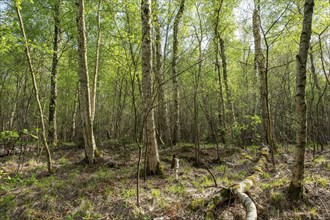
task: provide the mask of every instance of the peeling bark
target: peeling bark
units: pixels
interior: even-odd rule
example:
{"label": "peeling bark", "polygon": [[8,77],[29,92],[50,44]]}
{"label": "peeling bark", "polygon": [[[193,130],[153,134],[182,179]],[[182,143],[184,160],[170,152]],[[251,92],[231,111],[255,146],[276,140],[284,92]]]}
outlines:
{"label": "peeling bark", "polygon": [[151,9],[151,0],[142,0],[141,5],[142,34],[142,96],[144,112],[144,117],[143,123],[145,139],[146,153],[146,174],[160,174],[160,162],[157,143],[156,138],[155,123],[154,118],[153,97],[152,90],[152,49],[151,18],[152,14]]}
{"label": "peeling bark", "polygon": [[304,14],[302,31],[300,37],[299,52],[296,58],[296,111],[297,123],[296,138],[297,140],[295,156],[295,161],[294,165],[292,169],[292,175],[291,182],[289,188],[289,193],[290,197],[294,199],[298,199],[303,196],[304,163],[305,155],[305,151],[307,132],[307,118],[305,94],[306,88],[306,67],[308,56],[308,52],[310,44],[310,40],[312,31],[312,18],[313,14],[314,0],[306,0],[304,7]]}

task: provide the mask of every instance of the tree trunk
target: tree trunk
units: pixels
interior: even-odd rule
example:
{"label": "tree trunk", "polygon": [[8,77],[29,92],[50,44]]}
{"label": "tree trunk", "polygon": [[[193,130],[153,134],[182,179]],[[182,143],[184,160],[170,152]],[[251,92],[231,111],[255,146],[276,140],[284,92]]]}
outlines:
{"label": "tree trunk", "polygon": [[225,124],[224,115],[225,111],[223,93],[222,81],[220,65],[219,58],[219,31],[218,31],[220,12],[222,7],[222,3],[223,1],[221,0],[218,6],[216,5],[217,1],[215,1],[215,7],[214,11],[215,15],[214,14],[215,19],[214,24],[214,34],[213,41],[214,45],[215,63],[215,68],[217,73],[219,89],[218,104],[218,116],[220,128],[220,140],[225,143]]}
{"label": "tree trunk", "polygon": [[194,71],[194,75],[193,86],[194,84],[193,93],[193,103],[194,107],[193,116],[194,124],[193,133],[194,137],[195,155],[196,165],[198,166],[200,163],[200,139],[199,122],[198,118],[199,118],[198,96],[198,93],[202,71],[202,58],[203,54],[202,50],[203,34],[202,24],[201,17],[200,15],[198,6],[196,6],[197,14],[199,22],[200,36],[196,29],[198,28],[195,28],[196,32],[196,37],[198,41],[198,68],[197,75]]}
{"label": "tree trunk", "polygon": [[91,165],[94,161],[96,148],[93,130],[93,123],[91,105],[88,68],[87,58],[86,35],[84,13],[84,0],[78,0],[77,5],[78,5],[77,16],[78,43],[78,63],[79,85],[80,112],[83,126],[83,132],[85,149],[86,157]]}
{"label": "tree trunk", "polygon": [[53,173],[52,162],[50,150],[47,141],[46,132],[46,128],[45,124],[43,111],[40,100],[38,87],[34,70],[30,53],[30,50],[27,38],[25,31],[24,25],[20,11],[20,5],[17,4],[19,3],[15,3],[16,8],[15,6],[16,11],[19,21],[20,28],[22,33],[25,46],[25,51],[28,63],[33,85],[33,88],[35,93],[35,97],[37,104],[40,119],[41,123],[41,130],[42,142],[45,148],[46,148],[47,156],[47,164],[49,173]]}
{"label": "tree trunk", "polygon": [[58,55],[58,49],[60,42],[60,0],[55,0],[54,3],[54,33],[53,52],[53,56],[51,74],[51,90],[49,106],[48,133],[48,141],[54,145],[58,144],[57,143],[57,133],[56,112],[57,86],[58,64],[59,60]]}
{"label": "tree trunk", "polygon": [[162,49],[161,42],[162,42],[161,35],[160,24],[157,15],[154,15],[155,23],[154,28],[155,26],[156,38],[155,44],[156,50],[156,68],[155,78],[157,82],[158,86],[158,91],[157,89],[158,95],[158,120],[159,128],[160,140],[162,140],[165,144],[166,145],[170,145],[170,141],[171,141],[169,124],[168,115],[168,111],[166,103],[166,88],[164,84],[165,80],[165,77],[163,69],[162,58],[162,52],[161,54]]}
{"label": "tree trunk", "polygon": [[144,118],[143,122],[145,138],[145,145],[147,149],[146,162],[146,174],[160,174],[160,163],[156,138],[155,126],[154,117],[153,100],[152,87],[153,82],[152,81],[152,35],[151,28],[152,30],[151,19],[152,14],[151,11],[151,0],[142,0],[141,5],[142,32],[142,98],[144,109]]}
{"label": "tree trunk", "polygon": [[96,45],[95,60],[94,73],[93,80],[92,99],[91,105],[92,107],[92,119],[94,122],[96,105],[97,89],[98,76],[99,68],[99,57],[100,49],[101,35],[100,16],[100,12],[102,0],[99,0],[98,6],[97,17],[97,38]]}
{"label": "tree trunk", "polygon": [[185,0],[181,0],[180,5],[180,7],[174,21],[173,34],[173,49],[172,66],[172,70],[173,92],[173,104],[174,102],[173,109],[173,133],[172,142],[175,146],[180,140],[180,107],[179,100],[180,96],[179,91],[179,85],[177,72],[178,46],[178,36],[179,24],[184,10]]}
{"label": "tree trunk", "polygon": [[296,58],[296,111],[297,123],[296,138],[297,140],[295,156],[295,161],[294,165],[292,169],[292,173],[291,182],[289,188],[289,194],[291,198],[295,199],[299,199],[303,194],[304,165],[305,153],[307,127],[306,104],[305,96],[306,78],[306,67],[312,29],[312,18],[313,14],[314,0],[305,0],[304,9],[304,14],[302,31],[300,37],[299,52]]}
{"label": "tree trunk", "polygon": [[71,140],[74,140],[76,137],[76,116],[79,104],[79,83],[77,83],[76,94],[75,92],[74,100],[74,104],[72,116],[72,127],[71,136]]}
{"label": "tree trunk", "polygon": [[228,106],[229,111],[229,115],[230,119],[228,119],[228,122],[231,123],[236,121],[235,116],[234,106],[232,102],[232,97],[230,89],[228,83],[228,77],[227,60],[225,50],[224,40],[221,38],[219,39],[220,43],[220,54],[222,62],[223,73],[223,77],[224,81],[226,95]]}
{"label": "tree trunk", "polygon": [[[325,110],[324,105],[324,99],[322,99],[323,93],[322,95],[322,90],[319,83],[317,74],[315,68],[313,52],[313,49],[311,45],[310,48],[310,52],[309,54],[310,56],[311,72],[314,84],[316,88],[318,96],[318,99],[316,107],[316,129],[312,132],[315,132],[316,136],[313,138],[316,138],[316,140],[314,140],[317,144],[321,144],[321,147],[325,142],[325,140],[323,140],[321,133],[326,128],[324,125],[325,120],[326,122],[324,115]],[[320,105],[320,109],[319,111],[319,107]]]}
{"label": "tree trunk", "polygon": [[255,61],[259,75],[260,79],[260,98],[262,114],[262,119],[265,136],[266,143],[269,145],[273,165],[275,166],[274,152],[276,151],[275,143],[273,137],[272,119],[271,118],[268,94],[268,87],[267,70],[265,62],[265,57],[262,51],[261,45],[260,24],[260,19],[259,10],[255,9],[253,13],[253,31],[255,50]]}

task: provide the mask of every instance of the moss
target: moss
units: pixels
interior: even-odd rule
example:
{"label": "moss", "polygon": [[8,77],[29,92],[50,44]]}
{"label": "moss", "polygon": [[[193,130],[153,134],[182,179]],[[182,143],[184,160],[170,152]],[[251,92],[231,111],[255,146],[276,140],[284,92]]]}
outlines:
{"label": "moss", "polygon": [[284,200],[284,196],[283,193],[279,192],[272,192],[271,195],[271,200],[275,203],[279,203]]}
{"label": "moss", "polygon": [[214,216],[213,211],[208,211],[205,216],[205,220],[214,220],[215,219]]}
{"label": "moss", "polygon": [[188,206],[189,209],[193,211],[196,211],[203,208],[205,204],[205,199],[201,198],[196,198],[198,199],[193,200]]}
{"label": "moss", "polygon": [[98,159],[102,158],[102,154],[100,150],[98,149],[100,148],[96,148],[95,152],[94,153],[96,159]]}
{"label": "moss", "polygon": [[181,146],[181,151],[184,152],[189,152],[193,150],[194,146],[193,144],[189,143],[184,143],[180,144]]}
{"label": "moss", "polygon": [[242,157],[248,160],[253,160],[253,158],[251,156],[244,152],[243,154],[242,152]]}
{"label": "moss", "polygon": [[264,172],[263,174],[262,172],[262,177],[265,179],[270,179],[270,177],[271,177],[269,173]]}
{"label": "moss", "polygon": [[221,196],[217,195],[213,197],[212,200],[214,205],[216,206],[220,203],[221,199]]}
{"label": "moss", "polygon": [[67,158],[63,157],[61,157],[58,161],[59,164],[61,165],[65,165],[69,163],[69,160]]}

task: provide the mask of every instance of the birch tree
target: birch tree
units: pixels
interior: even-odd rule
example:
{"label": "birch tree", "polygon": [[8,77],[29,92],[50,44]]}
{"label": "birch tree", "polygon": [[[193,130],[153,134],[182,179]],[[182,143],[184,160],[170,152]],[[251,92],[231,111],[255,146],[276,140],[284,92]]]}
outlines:
{"label": "birch tree", "polygon": [[294,165],[292,169],[292,173],[291,182],[289,188],[289,193],[290,197],[296,199],[300,198],[303,194],[304,164],[305,155],[305,151],[307,132],[307,125],[306,102],[305,98],[306,84],[306,67],[308,56],[308,52],[310,45],[310,41],[312,29],[312,21],[314,4],[314,0],[305,0],[304,9],[303,25],[302,30],[300,37],[299,50],[298,54],[296,56],[296,96],[295,100],[296,108],[297,125],[296,132],[296,142],[295,161]]}
{"label": "birch tree", "polygon": [[[160,139],[165,145],[169,145],[171,140],[168,116],[168,109],[166,103],[166,96],[165,77],[162,59],[162,42],[161,29],[158,17],[159,16],[155,13],[153,16],[154,20],[155,38],[155,58],[156,64],[155,71],[155,79],[157,82],[157,87],[158,109],[158,119],[159,133]],[[156,0],[155,5],[155,9],[158,10],[158,5]]]}
{"label": "birch tree", "polygon": [[145,166],[147,174],[160,174],[160,162],[156,137],[153,103],[152,84],[153,86],[152,73],[152,23],[151,0],[141,0],[141,9],[142,31],[142,99],[144,111],[143,110],[144,116],[143,124],[144,128],[144,141],[146,148],[147,155],[146,156],[146,166]]}
{"label": "birch tree", "polygon": [[87,159],[90,164],[94,163],[96,148],[93,130],[93,120],[92,113],[90,92],[88,67],[87,58],[86,33],[85,27],[84,8],[84,0],[78,0],[77,3],[78,10],[77,11],[77,19],[78,41],[78,64],[79,86],[80,113],[82,118],[84,142],[85,148],[85,152]]}
{"label": "birch tree", "polygon": [[28,63],[29,69],[31,76],[35,97],[37,103],[38,111],[41,123],[41,136],[43,145],[46,149],[47,157],[47,165],[49,173],[53,173],[52,161],[51,154],[47,141],[46,132],[46,128],[45,124],[44,115],[40,99],[39,91],[36,78],[35,72],[32,61],[30,52],[30,48],[27,37],[22,17],[20,11],[20,3],[17,1],[15,1],[15,7],[17,15],[19,20],[19,24],[23,38],[25,48],[25,52]]}
{"label": "birch tree", "polygon": [[262,119],[266,142],[270,147],[273,165],[275,165],[274,153],[276,149],[274,140],[273,135],[273,129],[272,120],[270,112],[269,98],[268,89],[268,75],[265,61],[265,57],[262,51],[261,43],[260,26],[260,20],[259,5],[255,5],[255,9],[253,13],[253,34],[254,38],[255,56],[255,64],[257,68],[259,74],[260,80],[260,98],[262,115]]}
{"label": "birch tree", "polygon": [[172,66],[172,70],[173,92],[173,125],[173,135],[172,140],[173,144],[177,144],[180,140],[180,109],[179,98],[180,100],[179,86],[177,69],[178,57],[178,37],[179,25],[181,18],[183,14],[185,4],[185,0],[181,0],[179,9],[177,13],[174,21],[173,34],[173,47]]}

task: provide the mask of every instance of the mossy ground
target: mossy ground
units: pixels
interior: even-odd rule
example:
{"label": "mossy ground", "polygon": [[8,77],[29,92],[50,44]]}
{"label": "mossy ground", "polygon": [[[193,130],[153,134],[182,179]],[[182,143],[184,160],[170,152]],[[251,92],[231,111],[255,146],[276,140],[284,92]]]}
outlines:
{"label": "mossy ground", "polygon": [[[140,207],[136,207],[136,175],[137,153],[134,146],[130,146],[129,156],[117,146],[108,145],[101,148],[103,160],[92,166],[80,162],[84,157],[84,150],[73,146],[57,146],[53,151],[56,173],[48,176],[45,158],[41,157],[39,162],[33,150],[25,154],[23,158],[17,155],[0,158],[0,219],[150,219],[156,217],[196,219],[204,219],[208,196],[219,192],[219,188],[214,187],[214,182],[208,171],[202,167],[194,167],[194,150],[192,146],[186,146],[182,148],[160,150],[160,155],[164,173],[162,177],[156,176],[149,176],[145,183],[141,177],[140,187]],[[318,156],[313,159],[311,150],[307,149],[306,160],[305,185],[305,197],[299,202],[293,203],[287,199],[287,189],[290,183],[290,172],[292,164],[292,147],[281,148],[281,154],[276,156],[278,166],[275,172],[263,173],[261,181],[249,190],[249,194],[257,204],[259,219],[329,219],[330,195],[330,189],[329,164],[330,156],[329,152]],[[228,187],[252,174],[256,155],[257,147],[247,147],[243,150],[237,148],[221,149],[222,160],[228,163],[222,164],[212,163],[216,158],[215,146],[207,145],[201,152],[202,163],[209,166],[219,186]],[[245,217],[244,208],[237,200],[228,205],[216,208],[215,217],[225,219],[240,219]],[[175,172],[170,169],[173,152],[180,160],[179,182],[175,181]]]}

